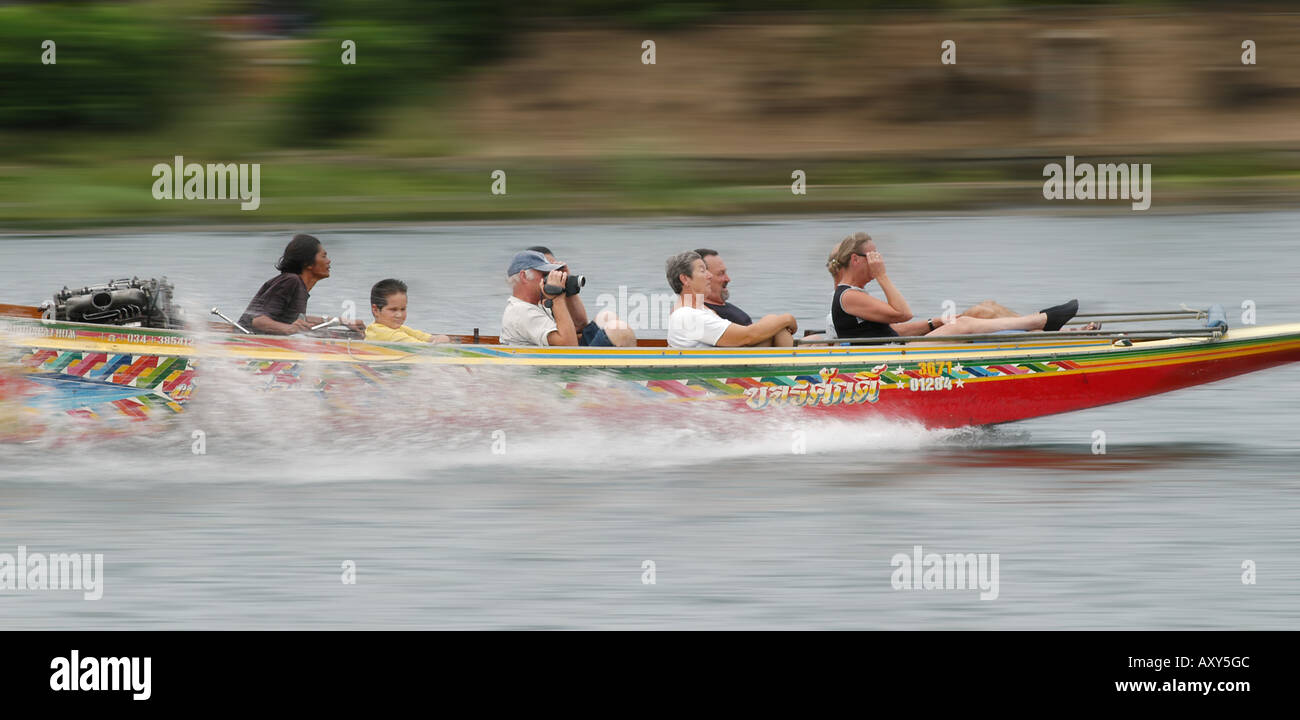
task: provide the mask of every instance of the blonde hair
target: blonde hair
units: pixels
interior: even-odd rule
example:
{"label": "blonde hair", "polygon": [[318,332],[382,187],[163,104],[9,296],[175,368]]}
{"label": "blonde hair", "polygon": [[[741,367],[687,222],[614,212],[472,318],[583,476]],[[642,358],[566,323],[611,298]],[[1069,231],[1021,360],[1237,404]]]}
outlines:
{"label": "blonde hair", "polygon": [[829,255],[826,267],[833,278],[838,279],[841,272],[847,269],[854,253],[859,251],[860,247],[873,239],[866,232],[858,232],[844,238]]}

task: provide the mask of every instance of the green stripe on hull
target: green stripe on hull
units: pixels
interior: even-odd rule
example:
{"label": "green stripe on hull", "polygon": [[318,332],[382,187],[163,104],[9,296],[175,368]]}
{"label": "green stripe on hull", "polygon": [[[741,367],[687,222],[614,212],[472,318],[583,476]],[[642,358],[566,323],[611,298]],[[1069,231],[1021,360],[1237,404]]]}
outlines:
{"label": "green stripe on hull", "polygon": [[148,377],[137,380],[135,387],[151,389],[157,386],[165,379],[179,359],[175,357],[169,357],[159,363],[156,369],[142,374]]}
{"label": "green stripe on hull", "polygon": [[83,353],[73,352],[67,352],[61,354],[52,365],[40,367],[41,370],[47,372],[61,372],[74,362],[78,362],[83,358]]}
{"label": "green stripe on hull", "polygon": [[727,384],[720,379],[708,378],[699,378],[698,382],[714,388],[725,394],[734,395],[743,394],[743,390]]}

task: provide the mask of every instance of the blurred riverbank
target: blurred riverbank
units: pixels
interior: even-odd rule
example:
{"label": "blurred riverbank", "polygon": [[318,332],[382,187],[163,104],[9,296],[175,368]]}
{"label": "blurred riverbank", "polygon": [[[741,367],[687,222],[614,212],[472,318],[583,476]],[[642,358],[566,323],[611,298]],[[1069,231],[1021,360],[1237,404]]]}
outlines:
{"label": "blurred riverbank", "polygon": [[[188,225],[234,226],[280,224],[320,226],[333,223],[598,219],[628,217],[798,215],[830,213],[967,212],[996,209],[1066,214],[1126,214],[1132,212],[1127,200],[1055,201],[1043,199],[1042,166],[1059,158],[928,161],[667,160],[660,158],[563,163],[535,160],[501,163],[507,170],[507,195],[491,195],[493,163],[431,162],[421,165],[370,158],[335,165],[321,158],[263,163],[261,208],[252,212],[240,211],[238,200],[154,200],[149,193],[148,169],[138,162],[120,161],[95,168],[0,168],[0,182],[11,188],[0,205],[0,231],[34,231],[122,226],[157,227]],[[1152,212],[1221,212],[1294,208],[1300,193],[1300,151],[1262,167],[1244,167],[1239,155],[1138,158],[1153,165]],[[791,193],[790,168],[803,170],[807,178],[806,195]]]}
{"label": "blurred riverbank", "polygon": [[[158,94],[156,120],[137,119],[138,127],[113,127],[87,103],[83,120],[41,116],[83,92],[87,69],[69,37],[55,66],[5,55],[0,64],[24,81],[62,88],[47,99],[19,96],[32,111],[20,125],[0,126],[0,231],[135,226],[418,222],[607,217],[973,211],[1008,208],[1129,213],[1123,201],[1045,201],[1043,167],[1073,154],[1080,162],[1152,164],[1153,210],[1228,211],[1293,208],[1300,189],[1300,45],[1300,15],[1274,6],[1220,10],[1204,7],[994,7],[940,10],[743,13],[702,5],[669,24],[614,17],[514,17],[489,48],[451,65],[423,52],[440,25],[409,22],[403,34],[341,15],[302,21],[297,32],[233,33],[218,13],[176,20],[202,41],[193,52],[205,58],[186,95]],[[258,163],[261,206],[248,212],[231,200],[155,200],[153,166],[180,156],[197,163]],[[104,70],[104,81],[146,78],[160,58],[140,58]],[[356,66],[342,63],[340,38],[358,38]],[[77,30],[109,49],[116,40],[92,25]],[[297,126],[336,120],[341,128],[311,136]],[[468,25],[477,21],[452,7],[447,17]],[[654,63],[646,62],[645,42],[654,42]],[[807,194],[791,192],[800,172]],[[238,4],[209,2],[218,11]]]}

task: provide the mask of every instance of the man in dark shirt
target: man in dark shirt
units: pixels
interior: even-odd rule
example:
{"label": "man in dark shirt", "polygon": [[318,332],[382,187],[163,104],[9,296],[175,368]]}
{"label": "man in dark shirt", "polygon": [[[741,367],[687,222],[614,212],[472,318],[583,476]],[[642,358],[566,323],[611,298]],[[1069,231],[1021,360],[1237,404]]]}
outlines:
{"label": "man in dark shirt", "polygon": [[706,249],[698,249],[694,251],[703,258],[707,269],[713,277],[708,294],[705,298],[704,305],[721,317],[739,325],[747,326],[752,324],[752,319],[745,311],[727,301],[729,294],[728,286],[730,281],[725,264],[716,250]]}
{"label": "man in dark shirt", "polygon": [[[324,322],[324,318],[307,317],[305,313],[311,290],[319,280],[329,277],[331,260],[319,240],[310,235],[300,234],[292,237],[276,267],[281,274],[265,282],[250,303],[238,322],[245,328],[259,334],[289,335],[309,330],[314,325]],[[353,329],[364,333],[364,323],[358,319],[350,323]]]}

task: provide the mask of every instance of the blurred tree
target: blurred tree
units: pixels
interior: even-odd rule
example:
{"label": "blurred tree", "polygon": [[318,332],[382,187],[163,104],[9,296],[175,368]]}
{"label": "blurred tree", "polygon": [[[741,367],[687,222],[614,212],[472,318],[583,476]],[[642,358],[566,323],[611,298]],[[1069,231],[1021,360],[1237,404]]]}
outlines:
{"label": "blurred tree", "polygon": [[[412,93],[429,91],[431,85],[474,63],[493,58],[503,47],[512,23],[506,0],[394,0],[380,4],[355,0],[323,0],[316,7],[317,25],[310,30],[310,71],[288,98],[289,121],[283,124],[283,141],[312,144],[363,131],[382,110]],[[356,65],[343,65],[341,42],[351,39],[356,45]]]}
{"label": "blurred tree", "polygon": [[[202,5],[194,2],[141,2],[119,3],[15,5],[0,7],[0,114],[0,128],[49,128],[94,127],[114,129],[147,129],[172,115],[192,87],[202,87],[205,78],[220,65],[213,46],[198,24],[186,16]],[[55,64],[41,64],[41,44],[48,40],[55,42]]]}

